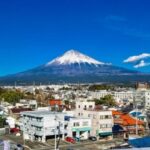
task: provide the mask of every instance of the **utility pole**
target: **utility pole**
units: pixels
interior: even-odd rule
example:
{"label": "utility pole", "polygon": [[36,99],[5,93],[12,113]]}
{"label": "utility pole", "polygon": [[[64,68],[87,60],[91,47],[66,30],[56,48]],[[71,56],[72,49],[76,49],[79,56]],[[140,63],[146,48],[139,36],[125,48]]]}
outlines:
{"label": "utility pole", "polygon": [[136,135],[138,135],[138,119],[137,110],[138,112],[137,104],[136,105]]}

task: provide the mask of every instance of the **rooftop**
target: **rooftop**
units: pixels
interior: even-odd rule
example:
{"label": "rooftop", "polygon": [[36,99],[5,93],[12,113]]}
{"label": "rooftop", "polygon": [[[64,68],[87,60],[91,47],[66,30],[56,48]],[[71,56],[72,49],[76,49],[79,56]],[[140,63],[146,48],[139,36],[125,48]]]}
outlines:
{"label": "rooftop", "polygon": [[23,115],[26,115],[38,117],[48,116],[52,115],[50,116],[57,115],[63,115],[64,114],[65,116],[65,113],[61,112],[55,112],[49,111],[45,111],[41,110],[43,111],[29,111],[20,113]]}

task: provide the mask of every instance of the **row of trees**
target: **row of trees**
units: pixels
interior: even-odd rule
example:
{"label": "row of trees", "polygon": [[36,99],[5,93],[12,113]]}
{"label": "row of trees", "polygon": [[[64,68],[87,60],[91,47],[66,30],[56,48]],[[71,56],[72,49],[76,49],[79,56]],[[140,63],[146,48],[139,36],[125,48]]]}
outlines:
{"label": "row of trees", "polygon": [[113,90],[115,88],[112,86],[104,84],[99,84],[101,85],[91,85],[89,88],[90,91],[103,90]]}
{"label": "row of trees", "polygon": [[111,107],[116,106],[116,103],[112,95],[107,95],[102,98],[98,99],[96,99],[92,100],[94,101],[96,105],[105,105]]}
{"label": "row of trees", "polygon": [[0,88],[0,99],[1,101],[5,101],[9,103],[12,103],[13,104],[17,102],[21,99],[23,98],[23,93],[21,93],[21,92],[16,90],[12,90],[4,89]]}

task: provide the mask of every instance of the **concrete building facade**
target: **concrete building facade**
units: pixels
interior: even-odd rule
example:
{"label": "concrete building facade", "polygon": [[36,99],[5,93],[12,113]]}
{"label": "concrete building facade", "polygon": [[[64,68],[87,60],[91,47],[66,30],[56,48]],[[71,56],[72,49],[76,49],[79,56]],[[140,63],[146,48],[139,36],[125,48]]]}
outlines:
{"label": "concrete building facade", "polygon": [[70,118],[69,123],[68,121],[67,133],[68,131],[68,136],[77,138],[82,139],[88,139],[88,138],[90,134],[91,129],[92,131],[91,120],[90,118]]}
{"label": "concrete building facade", "polygon": [[65,113],[52,112],[48,111],[31,111],[29,112],[22,112],[21,115],[22,116],[21,121],[22,125],[21,128],[23,131],[24,139],[30,140],[32,141],[36,140],[44,142],[46,141],[46,137],[49,136],[54,136],[56,134],[57,136],[60,130],[60,134],[62,134],[64,138],[64,134],[66,134],[67,133],[65,129],[64,128],[64,119]]}

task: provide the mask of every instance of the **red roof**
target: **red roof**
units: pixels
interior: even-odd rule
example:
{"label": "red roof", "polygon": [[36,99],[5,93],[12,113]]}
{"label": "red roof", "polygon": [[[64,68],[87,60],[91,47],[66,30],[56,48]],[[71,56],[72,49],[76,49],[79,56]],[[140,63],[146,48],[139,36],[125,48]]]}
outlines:
{"label": "red roof", "polygon": [[[139,120],[135,118],[134,118],[128,114],[125,114],[121,112],[117,111],[112,111],[112,113],[114,117],[114,120],[117,124],[117,122],[122,125],[125,126],[130,126],[138,124],[139,125],[144,125],[144,122]],[[115,116],[120,116],[116,118],[115,117]]]}

